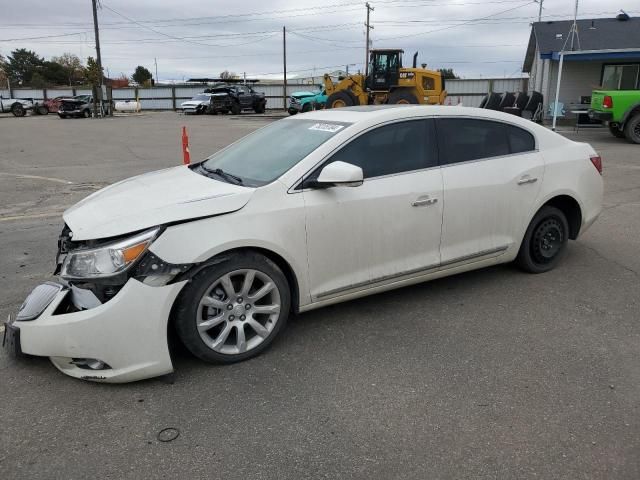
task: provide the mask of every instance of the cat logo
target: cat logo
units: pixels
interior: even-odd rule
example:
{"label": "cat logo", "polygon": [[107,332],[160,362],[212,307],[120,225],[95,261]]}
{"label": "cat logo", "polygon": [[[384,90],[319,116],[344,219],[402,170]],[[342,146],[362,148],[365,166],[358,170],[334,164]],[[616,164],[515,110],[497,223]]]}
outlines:
{"label": "cat logo", "polygon": [[413,79],[415,75],[415,73],[413,72],[400,72],[399,77],[401,79]]}

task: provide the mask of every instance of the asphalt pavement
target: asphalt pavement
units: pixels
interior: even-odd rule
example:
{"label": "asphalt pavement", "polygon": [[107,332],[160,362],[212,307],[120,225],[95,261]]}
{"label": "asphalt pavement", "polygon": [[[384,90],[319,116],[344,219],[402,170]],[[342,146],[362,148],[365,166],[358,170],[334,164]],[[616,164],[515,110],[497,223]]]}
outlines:
{"label": "asphalt pavement", "polygon": [[[276,479],[638,479],[640,471],[640,149],[601,130],[565,132],[570,138],[591,143],[604,157],[605,208],[597,223],[576,242],[570,242],[566,258],[556,270],[542,275],[527,275],[508,265],[463,274],[303,314],[293,319],[279,340],[260,357],[230,366],[209,366],[178,350],[174,375],[126,385],[104,385],[79,381],[60,374],[46,359],[13,360],[0,350],[0,477],[8,479],[165,478]],[[181,163],[180,127],[186,125],[190,136],[192,158],[198,160],[272,120],[253,117],[189,117],[169,112],[98,120],[61,120],[55,117],[0,118],[0,317],[15,311],[33,286],[51,276],[63,209],[101,187],[129,176]]]}

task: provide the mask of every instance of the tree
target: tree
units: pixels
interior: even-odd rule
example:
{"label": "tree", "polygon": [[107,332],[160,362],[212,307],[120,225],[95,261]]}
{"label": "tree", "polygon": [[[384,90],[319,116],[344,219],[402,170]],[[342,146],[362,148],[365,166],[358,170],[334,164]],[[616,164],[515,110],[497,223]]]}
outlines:
{"label": "tree", "polygon": [[442,68],[438,70],[440,72],[442,79],[446,80],[449,79],[455,79],[459,78],[454,72],[452,68]]}
{"label": "tree", "polygon": [[101,82],[101,72],[98,66],[97,62],[93,57],[89,56],[87,59],[87,65],[84,71],[85,75],[84,74],[85,79],[90,85],[94,86],[99,87]]}
{"label": "tree", "polygon": [[33,75],[30,82],[31,86],[38,88],[43,88],[39,85],[35,85],[34,82],[37,74],[44,82],[48,85],[62,85],[66,84],[68,77],[66,68],[62,65],[54,61],[44,61],[42,66]]}
{"label": "tree", "polygon": [[7,59],[6,66],[6,72],[11,80],[24,85],[29,84],[34,73],[40,69],[45,61],[34,52],[23,48],[14,50]]}
{"label": "tree", "polygon": [[221,72],[219,76],[222,79],[226,80],[230,79],[234,79],[238,78],[238,76],[235,72],[231,72],[227,70]]}
{"label": "tree", "polygon": [[6,60],[4,56],[0,55],[0,88],[5,88],[5,86],[7,86],[8,75],[7,74],[7,69],[6,71],[7,65]]}
{"label": "tree", "polygon": [[152,75],[149,70],[142,66],[137,66],[133,75],[132,76],[132,80],[138,84],[143,85],[151,80],[152,80]]}
{"label": "tree", "polygon": [[58,57],[52,57],[51,61],[60,64],[66,71],[67,79],[69,86],[82,79],[84,67],[79,57],[74,54],[70,53],[64,53]]}
{"label": "tree", "polygon": [[31,77],[29,82],[29,86],[40,89],[47,87],[48,83],[49,84],[48,80],[40,73],[41,72],[35,71]]}

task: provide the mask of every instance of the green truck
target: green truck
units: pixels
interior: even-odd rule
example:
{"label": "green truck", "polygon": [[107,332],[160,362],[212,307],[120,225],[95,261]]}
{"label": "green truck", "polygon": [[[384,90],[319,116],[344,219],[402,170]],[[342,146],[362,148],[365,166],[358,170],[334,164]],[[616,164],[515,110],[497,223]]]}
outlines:
{"label": "green truck", "polygon": [[589,111],[589,117],[595,120],[599,120],[606,124],[613,135],[619,138],[624,138],[633,143],[640,144],[640,90],[597,90],[592,92],[591,103]]}

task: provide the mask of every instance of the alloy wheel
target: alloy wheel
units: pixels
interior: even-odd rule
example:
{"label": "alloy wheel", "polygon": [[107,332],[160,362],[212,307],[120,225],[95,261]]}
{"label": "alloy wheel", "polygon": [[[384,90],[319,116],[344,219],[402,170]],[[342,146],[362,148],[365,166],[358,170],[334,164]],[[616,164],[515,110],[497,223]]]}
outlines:
{"label": "alloy wheel", "polygon": [[237,355],[254,349],[268,337],[275,327],[280,316],[281,306],[280,293],[274,280],[263,272],[253,269],[242,269],[230,272],[216,279],[200,300],[197,310],[196,326],[200,337],[209,348],[216,352],[228,355]]}

